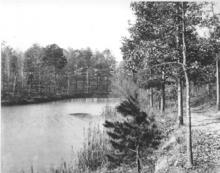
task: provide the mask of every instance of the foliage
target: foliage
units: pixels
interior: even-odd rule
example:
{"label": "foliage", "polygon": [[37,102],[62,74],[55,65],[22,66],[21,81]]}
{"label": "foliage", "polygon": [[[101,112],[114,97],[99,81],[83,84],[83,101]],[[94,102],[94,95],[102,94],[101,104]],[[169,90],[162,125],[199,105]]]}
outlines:
{"label": "foliage", "polygon": [[[160,64],[172,62],[182,61],[181,48],[182,47],[181,40],[181,14],[180,10],[181,4],[180,2],[135,2],[130,5],[136,17],[136,22],[129,28],[130,34],[130,38],[125,38],[122,45],[123,58],[126,64],[126,68],[134,71],[138,74],[137,77],[142,86],[152,86],[151,81],[160,80],[161,76],[161,72],[165,72],[165,78],[172,78],[176,80],[179,75],[183,75],[178,67],[174,63],[162,67],[156,65]],[[213,48],[211,48],[213,44],[203,44],[206,42],[210,42],[205,38],[201,39],[197,33],[197,28],[206,20],[202,18],[204,3],[187,2],[185,3],[186,11],[185,22],[186,28],[185,32],[187,49],[187,61],[189,68],[190,79],[193,81],[200,81],[202,74],[204,74],[213,78],[214,74],[207,70],[206,66],[213,65]],[[177,41],[175,37],[179,37]],[[156,86],[160,86],[159,82]]]}
{"label": "foliage", "polygon": [[50,66],[54,66],[57,71],[57,69],[61,69],[66,65],[67,61],[66,58],[63,53],[63,49],[59,47],[59,46],[55,44],[51,44],[51,45],[46,46],[43,58],[43,62],[47,65]]}
{"label": "foliage", "polygon": [[57,45],[53,44],[43,47],[37,44],[33,45],[24,52],[19,52],[4,43],[1,50],[2,60],[2,99],[4,103],[23,103],[35,101],[55,99],[57,98],[80,97],[86,96],[89,97],[96,95],[108,95],[111,91],[111,78],[115,70],[116,62],[110,51],[106,49],[102,52],[97,51],[93,53],[90,48],[78,50],[71,49],[65,50]]}
{"label": "foliage", "polygon": [[145,150],[150,147],[156,147],[158,143],[159,132],[157,128],[153,118],[148,116],[145,112],[141,111],[140,106],[140,102],[139,104],[137,96],[130,96],[125,100],[116,108],[119,113],[125,118],[120,121],[106,121],[104,125],[108,130],[107,134],[109,135],[111,144],[114,149],[115,150],[107,155],[108,159],[112,165],[109,166],[113,167],[117,166],[123,163],[129,163],[133,161],[136,157],[140,157],[138,153],[141,151]]}
{"label": "foliage", "polygon": [[[182,96],[182,82],[185,81],[186,94],[186,115],[189,121],[188,126],[189,128],[187,148],[189,165],[192,165],[193,160],[192,151],[191,123],[190,104],[190,82],[199,85],[199,84],[212,81],[214,74],[212,70],[216,52],[215,49],[216,45],[209,39],[201,39],[199,36],[198,30],[206,19],[203,14],[204,6],[208,3],[188,2],[132,2],[131,7],[136,17],[135,23],[129,28],[130,38],[124,39],[122,49],[124,62],[126,63],[125,68],[133,74],[133,81],[143,88],[146,89],[150,88],[150,104],[153,108],[153,87],[161,90],[161,112],[164,112],[165,98],[165,85],[167,80],[171,81],[172,78],[177,85],[178,92],[178,108],[179,124],[183,125]],[[213,43],[206,48],[205,42]]]}
{"label": "foliage", "polygon": [[[100,125],[96,124],[90,124],[88,128],[86,130],[87,135],[84,140],[83,142],[83,146],[76,154],[75,167],[74,171],[78,173],[79,172],[83,172],[81,173],[95,171],[99,170],[103,168],[108,164],[106,156],[112,149],[109,142],[109,139],[106,133],[106,130],[101,127]],[[116,120],[117,118],[116,112],[115,109],[109,106],[106,106],[103,110],[101,114],[101,118],[105,120]]]}

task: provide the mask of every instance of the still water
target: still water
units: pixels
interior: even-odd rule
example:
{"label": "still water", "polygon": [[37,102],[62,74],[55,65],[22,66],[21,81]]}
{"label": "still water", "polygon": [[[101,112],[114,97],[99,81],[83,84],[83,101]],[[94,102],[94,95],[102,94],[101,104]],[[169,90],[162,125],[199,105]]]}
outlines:
{"label": "still water", "polygon": [[[46,170],[51,167],[55,167],[63,161],[69,162],[73,160],[74,154],[81,146],[85,134],[85,130],[89,123],[94,122],[98,122],[100,119],[100,115],[106,105],[113,106],[113,107],[118,103],[117,99],[73,99],[71,100],[59,101],[47,103],[27,105],[17,106],[1,107],[1,148],[2,172],[7,173],[15,173],[24,171],[26,172],[30,172],[30,166],[33,165],[34,169],[39,171]],[[86,114],[86,116],[79,116],[81,112]]]}

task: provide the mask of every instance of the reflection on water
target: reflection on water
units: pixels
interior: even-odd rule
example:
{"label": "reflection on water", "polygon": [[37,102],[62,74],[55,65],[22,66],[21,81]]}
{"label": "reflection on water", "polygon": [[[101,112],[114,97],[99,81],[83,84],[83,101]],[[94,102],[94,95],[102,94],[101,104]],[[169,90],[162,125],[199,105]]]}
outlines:
{"label": "reflection on water", "polygon": [[2,121],[2,173],[21,172],[22,168],[30,171],[30,165],[33,165],[38,171],[60,164],[62,160],[71,161],[73,156],[72,152],[77,150],[81,145],[83,138],[83,131],[88,125],[90,121],[95,121],[107,104],[113,106],[117,104],[117,99],[74,99],[66,101],[60,101],[48,103],[18,106],[2,107],[1,113]]}

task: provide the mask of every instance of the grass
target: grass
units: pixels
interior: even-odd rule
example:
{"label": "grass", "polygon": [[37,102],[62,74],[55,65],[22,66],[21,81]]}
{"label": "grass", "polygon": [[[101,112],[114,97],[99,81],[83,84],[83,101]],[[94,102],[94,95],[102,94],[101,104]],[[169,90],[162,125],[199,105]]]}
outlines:
{"label": "grass", "polygon": [[110,148],[107,136],[104,130],[104,129],[101,128],[100,125],[96,125],[94,126],[90,125],[87,130],[88,132],[88,134],[84,141],[83,146],[77,153],[77,156],[75,162],[75,166],[74,171],[79,173],[90,172],[95,171],[102,168],[103,166],[107,164],[107,158],[105,157],[106,153],[110,150]]}
{"label": "grass", "polygon": [[119,118],[119,117],[115,109],[112,107],[108,105],[106,105],[103,110],[101,114],[101,117],[105,120],[113,120],[111,121],[116,120]]}
{"label": "grass", "polygon": [[[98,124],[90,124],[87,130],[87,135],[84,140],[83,145],[83,147],[77,152],[77,156],[75,161],[74,170],[75,172],[79,173],[92,172],[96,171],[100,172],[101,170],[106,169],[108,162],[106,155],[108,153],[112,150],[109,141],[109,139],[105,130],[102,125],[101,123],[101,126],[98,122]],[[101,112],[102,121],[105,120],[116,120],[118,117],[115,109],[110,106],[107,105],[103,110],[102,114]]]}

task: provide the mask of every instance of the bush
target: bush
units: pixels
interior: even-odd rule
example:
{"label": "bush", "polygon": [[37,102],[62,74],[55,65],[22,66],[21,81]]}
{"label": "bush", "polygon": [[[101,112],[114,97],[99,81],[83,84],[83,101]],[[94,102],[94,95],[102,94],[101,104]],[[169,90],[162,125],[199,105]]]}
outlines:
{"label": "bush", "polygon": [[156,124],[153,118],[148,116],[146,113],[141,110],[137,95],[135,96],[130,96],[125,100],[116,108],[118,113],[124,117],[124,121],[106,121],[104,125],[108,130],[107,134],[108,134],[110,138],[110,142],[114,150],[110,153],[107,156],[111,164],[109,167],[114,168],[122,164],[130,164],[136,160],[136,163],[138,168],[138,172],[140,172],[141,166],[141,153],[150,148],[156,148],[159,143],[159,139],[160,133],[157,128]]}

